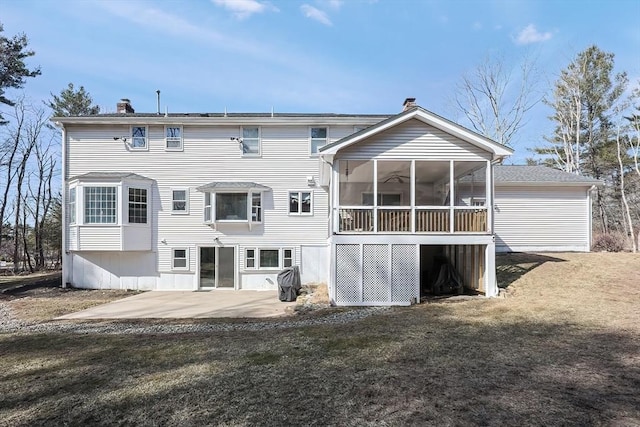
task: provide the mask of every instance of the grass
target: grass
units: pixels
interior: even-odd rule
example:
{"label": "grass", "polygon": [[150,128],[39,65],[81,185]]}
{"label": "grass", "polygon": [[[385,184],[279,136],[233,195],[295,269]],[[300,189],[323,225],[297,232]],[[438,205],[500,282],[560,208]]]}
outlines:
{"label": "grass", "polygon": [[508,290],[506,299],[473,299],[450,303],[440,301],[389,310],[363,320],[345,324],[270,330],[169,335],[0,334],[0,425],[224,425],[229,426],[324,425],[640,425],[640,283],[637,278],[640,256],[631,254],[562,254],[532,257],[518,254],[498,257],[499,281]]}

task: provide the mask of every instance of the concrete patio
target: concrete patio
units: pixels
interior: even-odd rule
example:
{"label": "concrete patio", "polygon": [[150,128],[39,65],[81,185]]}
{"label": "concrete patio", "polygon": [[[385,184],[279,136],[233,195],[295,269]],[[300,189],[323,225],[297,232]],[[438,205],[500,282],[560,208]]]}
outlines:
{"label": "concrete patio", "polygon": [[215,290],[204,292],[170,291],[149,291],[106,304],[58,317],[57,319],[104,319],[181,318],[261,318],[283,316],[289,313],[295,302],[280,302],[276,291],[239,291]]}

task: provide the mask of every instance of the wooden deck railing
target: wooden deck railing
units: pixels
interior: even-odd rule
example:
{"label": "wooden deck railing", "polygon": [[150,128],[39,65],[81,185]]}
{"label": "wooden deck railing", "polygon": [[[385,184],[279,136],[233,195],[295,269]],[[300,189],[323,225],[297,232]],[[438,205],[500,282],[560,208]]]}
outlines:
{"label": "wooden deck railing", "polygon": [[416,209],[416,232],[450,232],[450,209]]}
{"label": "wooden deck railing", "polygon": [[[373,214],[374,208],[370,207],[359,208],[338,208],[338,232],[356,233],[393,232],[408,233],[412,232],[412,221],[415,221],[415,233],[451,233],[450,218],[450,208],[443,209],[427,208],[415,208],[413,216],[411,208],[395,208],[377,207],[377,231],[375,226]],[[466,209],[454,208],[454,233],[477,232],[487,232],[487,209]]]}

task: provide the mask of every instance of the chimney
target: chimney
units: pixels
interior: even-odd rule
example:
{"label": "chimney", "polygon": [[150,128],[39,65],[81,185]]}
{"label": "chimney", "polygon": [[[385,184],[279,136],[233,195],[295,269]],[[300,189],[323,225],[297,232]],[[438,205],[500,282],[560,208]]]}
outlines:
{"label": "chimney", "polygon": [[122,98],[117,104],[117,105],[116,109],[117,113],[126,114],[131,114],[135,112],[135,111],[131,105],[130,100],[125,98]]}
{"label": "chimney", "polygon": [[403,110],[401,111],[407,111],[407,110],[417,106],[416,102],[416,98],[406,98],[403,104]]}

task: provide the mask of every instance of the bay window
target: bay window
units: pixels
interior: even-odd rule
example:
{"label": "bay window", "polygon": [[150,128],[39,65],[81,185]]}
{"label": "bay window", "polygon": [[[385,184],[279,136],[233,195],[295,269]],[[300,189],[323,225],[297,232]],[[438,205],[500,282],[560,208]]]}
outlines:
{"label": "bay window", "polygon": [[204,220],[206,223],[217,222],[237,222],[260,223],[262,220],[262,192],[204,192]]}

